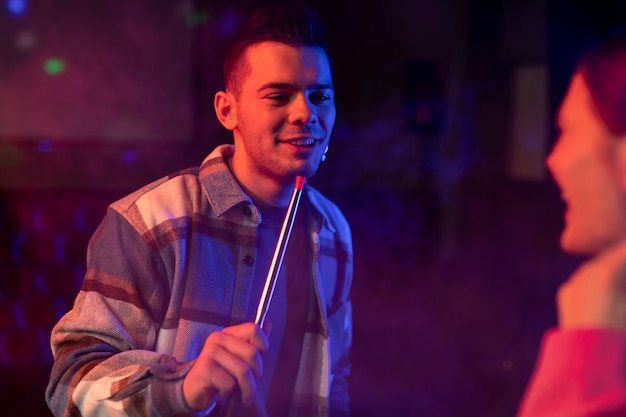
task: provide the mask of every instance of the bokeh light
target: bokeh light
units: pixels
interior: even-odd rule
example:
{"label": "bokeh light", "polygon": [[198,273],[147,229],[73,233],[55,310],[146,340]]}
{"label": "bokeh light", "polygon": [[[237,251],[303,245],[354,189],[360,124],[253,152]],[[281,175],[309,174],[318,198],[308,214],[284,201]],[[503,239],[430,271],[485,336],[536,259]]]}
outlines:
{"label": "bokeh light", "polygon": [[48,140],[40,140],[37,145],[37,148],[39,152],[44,153],[50,153],[52,150],[52,143]]}
{"label": "bokeh light", "polygon": [[0,146],[0,164],[5,165],[10,165],[15,164],[19,162],[21,158],[21,152],[17,146],[6,144]]}
{"label": "bokeh light", "polygon": [[57,58],[51,58],[45,62],[44,66],[44,70],[47,74],[52,75],[57,75],[65,71],[66,67],[65,61],[61,59]]}
{"label": "bokeh light", "polygon": [[236,30],[240,24],[241,18],[239,14],[235,11],[230,10],[224,13],[220,18],[218,23],[218,27],[220,32],[224,37],[228,37],[232,35]]}
{"label": "bokeh light", "polygon": [[6,0],[5,5],[6,10],[12,15],[17,17],[22,16],[25,14],[28,8],[28,4],[26,0]]}
{"label": "bokeh light", "polygon": [[122,162],[126,165],[133,165],[137,163],[138,159],[138,155],[136,151],[132,149],[128,149],[126,150],[125,150],[122,156]]}
{"label": "bokeh light", "polygon": [[23,51],[27,51],[32,49],[37,43],[37,39],[36,35],[32,32],[28,31],[25,31],[18,34],[15,39],[15,46],[17,50]]}
{"label": "bokeh light", "polygon": [[199,26],[203,25],[207,23],[209,19],[209,15],[208,11],[204,10],[198,10],[188,15],[187,22],[188,26],[193,27]]}

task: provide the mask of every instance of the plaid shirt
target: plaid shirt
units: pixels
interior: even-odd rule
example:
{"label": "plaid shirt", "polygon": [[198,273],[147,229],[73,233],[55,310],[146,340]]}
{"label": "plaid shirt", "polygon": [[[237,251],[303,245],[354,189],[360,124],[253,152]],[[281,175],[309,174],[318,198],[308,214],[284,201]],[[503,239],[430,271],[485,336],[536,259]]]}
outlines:
{"label": "plaid shirt", "polygon": [[[212,152],[198,168],[185,170],[156,181],[112,204],[88,245],[86,276],[72,310],[59,321],[52,331],[51,344],[55,360],[46,394],[48,405],[56,416],[172,416],[196,415],[186,405],[182,392],[182,382],[210,333],[227,326],[244,322],[250,299],[259,212],[237,183],[224,162],[233,152],[233,145],[222,145]],[[313,188],[306,184],[301,201],[311,207],[310,230],[313,252],[311,268],[315,285],[315,302],[311,304],[291,409],[293,417],[348,415],[347,377],[350,369],[348,354],[351,341],[351,307],[349,296],[352,274],[352,246],[349,226],[338,208]],[[261,405],[257,415],[266,415]],[[219,413],[219,405],[210,415]]]}

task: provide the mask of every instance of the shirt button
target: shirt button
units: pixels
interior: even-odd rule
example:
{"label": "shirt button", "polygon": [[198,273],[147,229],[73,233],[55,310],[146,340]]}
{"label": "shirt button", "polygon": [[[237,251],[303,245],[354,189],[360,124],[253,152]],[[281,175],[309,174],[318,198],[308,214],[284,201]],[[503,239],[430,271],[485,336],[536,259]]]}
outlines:
{"label": "shirt button", "polygon": [[250,217],[252,215],[252,211],[250,207],[246,205],[242,209],[242,214],[245,216]]}
{"label": "shirt button", "polygon": [[248,266],[251,266],[253,263],[253,257],[249,255],[245,255],[243,258],[243,263]]}

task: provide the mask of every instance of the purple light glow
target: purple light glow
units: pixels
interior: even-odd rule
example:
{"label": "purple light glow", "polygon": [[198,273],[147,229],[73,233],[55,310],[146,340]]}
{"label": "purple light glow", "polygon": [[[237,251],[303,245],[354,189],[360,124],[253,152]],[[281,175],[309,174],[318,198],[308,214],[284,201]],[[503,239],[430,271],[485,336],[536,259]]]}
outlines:
{"label": "purple light glow", "polygon": [[125,165],[132,165],[136,164],[138,160],[138,156],[136,151],[131,149],[128,149],[123,153],[122,160]]}
{"label": "purple light glow", "polygon": [[50,153],[52,150],[52,143],[48,140],[42,140],[38,142],[37,147],[38,151],[42,153]]}
{"label": "purple light glow", "polygon": [[7,0],[5,3],[5,7],[8,12],[12,15],[16,17],[23,16],[26,12],[28,5],[26,0]]}

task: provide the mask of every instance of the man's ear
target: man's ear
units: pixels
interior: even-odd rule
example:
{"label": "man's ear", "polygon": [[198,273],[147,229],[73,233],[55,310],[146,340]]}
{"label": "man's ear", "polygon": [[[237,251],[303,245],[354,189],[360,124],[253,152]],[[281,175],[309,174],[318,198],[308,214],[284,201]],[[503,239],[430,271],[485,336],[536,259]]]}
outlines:
{"label": "man's ear", "polygon": [[237,127],[236,106],[236,102],[233,95],[230,93],[222,91],[218,91],[215,95],[214,100],[214,108],[218,119],[225,128],[232,131]]}

